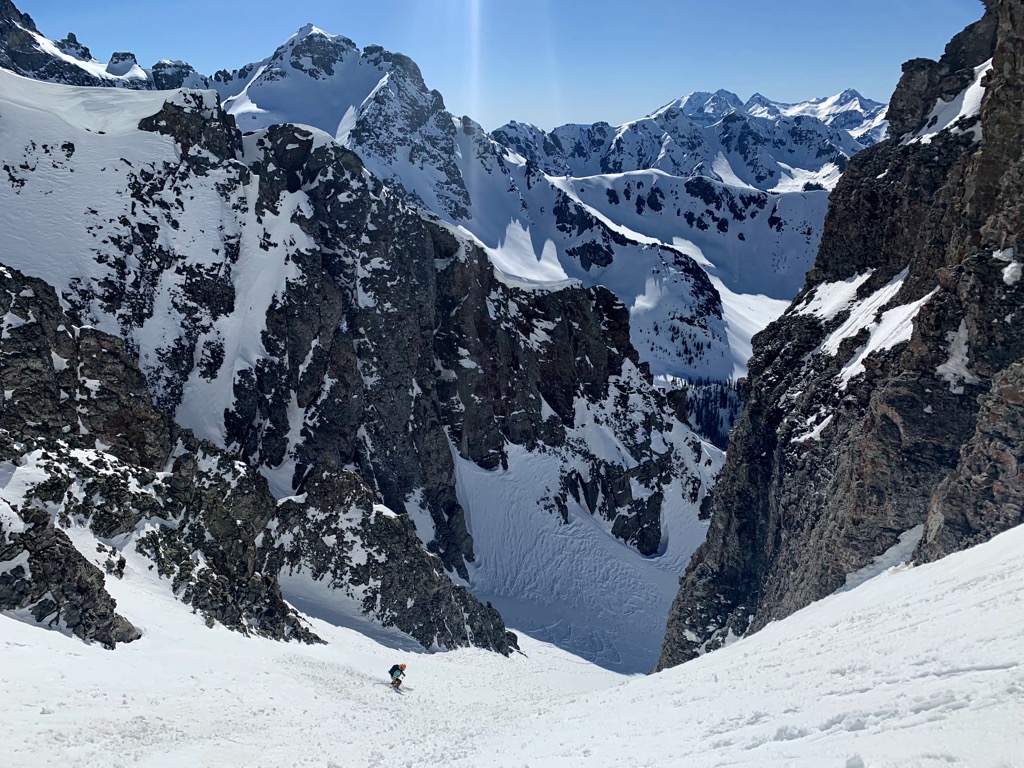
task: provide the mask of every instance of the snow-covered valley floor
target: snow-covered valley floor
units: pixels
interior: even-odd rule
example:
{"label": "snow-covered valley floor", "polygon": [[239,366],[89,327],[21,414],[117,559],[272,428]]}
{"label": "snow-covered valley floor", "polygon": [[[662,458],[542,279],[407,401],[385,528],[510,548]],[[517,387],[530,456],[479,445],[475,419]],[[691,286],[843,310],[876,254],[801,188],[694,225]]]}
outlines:
{"label": "snow-covered valley floor", "polygon": [[[145,632],[143,639],[112,652],[0,615],[0,765],[10,768],[37,766],[253,766],[379,766],[407,768],[426,766],[684,766],[831,766],[850,768],[957,766],[1010,768],[1024,764],[1024,527],[929,566],[889,571],[848,592],[838,594],[721,651],[655,676],[622,676],[522,636],[524,654],[506,658],[475,650],[431,654],[401,649],[381,631],[374,638],[314,621],[328,645],[311,647],[241,637],[222,628],[208,629],[133,557],[124,581],[108,580],[122,613]],[[407,691],[395,694],[385,683],[387,667],[402,659],[408,663]]]}

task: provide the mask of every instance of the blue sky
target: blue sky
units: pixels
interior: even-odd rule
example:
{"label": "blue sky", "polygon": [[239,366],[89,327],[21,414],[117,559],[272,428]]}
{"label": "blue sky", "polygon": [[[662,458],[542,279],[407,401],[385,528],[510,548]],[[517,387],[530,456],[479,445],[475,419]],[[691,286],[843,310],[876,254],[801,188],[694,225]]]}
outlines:
{"label": "blue sky", "polygon": [[203,74],[260,60],[307,22],[366,46],[373,43],[407,54],[420,65],[428,86],[440,90],[451,112],[470,115],[490,130],[512,119],[548,128],[567,122],[621,122],[647,114],[668,101],[696,90],[729,89],[745,99],[757,91],[778,101],[800,101],[853,88],[878,101],[887,101],[899,77],[903,61],[916,57],[938,58],[949,38],[982,15],[981,0],[776,0],[624,0],[250,0],[244,3],[215,0],[176,0],[172,2],[49,0],[15,0],[19,9],[31,15],[44,35],[59,40],[70,30],[104,62],[116,50],[132,50],[145,68],[164,58],[187,60]]}

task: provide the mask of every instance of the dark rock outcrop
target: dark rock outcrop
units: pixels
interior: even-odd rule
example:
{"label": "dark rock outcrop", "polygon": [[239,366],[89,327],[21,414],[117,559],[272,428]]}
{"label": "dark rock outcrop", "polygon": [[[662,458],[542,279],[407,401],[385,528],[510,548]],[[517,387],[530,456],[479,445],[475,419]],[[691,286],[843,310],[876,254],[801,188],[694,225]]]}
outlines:
{"label": "dark rock outcrop", "polygon": [[[10,0],[0,0],[0,67],[30,78],[62,84],[93,87],[122,87],[137,90],[162,90],[184,87],[212,87],[213,81],[196,73],[192,67],[181,62],[160,61],[148,72],[139,68],[136,58],[131,52],[114,52],[105,68],[106,76],[94,74],[94,71],[58,56],[41,47],[34,35],[42,35],[30,16],[18,10]],[[53,45],[63,53],[84,63],[92,61],[92,54],[89,48],[78,40],[75,34],[69,32],[65,39],[53,40]]]}
{"label": "dark rock outcrop", "polygon": [[904,63],[902,77],[891,99],[887,115],[890,126],[890,135],[900,137],[921,127],[939,99],[951,101],[971,83],[974,68],[991,57],[995,47],[997,26],[995,14],[986,14],[982,19],[954,37],[946,47],[943,56],[938,62],[921,57]]}
{"label": "dark rock outcrop", "polygon": [[112,650],[117,643],[132,642],[142,635],[126,618],[116,613],[116,603],[105,590],[103,572],[80,553],[61,529],[57,528],[49,512],[38,507],[20,510],[18,530],[11,526],[14,516],[11,509],[0,520],[0,611],[19,611],[47,627],[69,632],[87,642],[97,642]]}
{"label": "dark rock outcrop", "polygon": [[916,554],[923,560],[934,560],[947,554],[988,540],[1007,529],[1024,523],[1024,382],[1024,364],[1017,362],[1001,372],[993,381],[991,391],[983,397],[975,432],[963,448],[956,469],[945,478],[937,488],[930,503],[924,538]]}
{"label": "dark rock outcrop", "polygon": [[[715,491],[709,536],[691,562],[671,611],[659,668],[676,665],[788,614],[844,585],[846,575],[871,563],[909,530],[924,531],[916,559],[931,558],[981,541],[1018,522],[1021,481],[1016,469],[1016,391],[1024,339],[1013,320],[1024,307],[1017,252],[1023,232],[1020,98],[1024,66],[1020,44],[1024,23],[1019,3],[991,1],[984,18],[953,40],[939,63],[910,62],[888,113],[895,137],[856,156],[833,194],[818,257],[802,293],[781,319],[755,338],[744,410],[732,437],[727,462]],[[974,80],[976,68],[994,55],[980,116],[965,119],[925,141],[913,139],[940,98],[950,100]],[[831,291],[851,290],[846,310],[825,311],[817,302]],[[906,329],[905,335],[883,339],[874,333],[878,319]]]}
{"label": "dark rock outcrop", "polygon": [[139,637],[127,621],[113,613],[115,603],[104,590],[102,573],[74,547],[62,529],[84,525],[99,544],[99,561],[108,563],[108,572],[124,571],[123,550],[129,546],[151,557],[178,595],[208,619],[241,631],[273,637],[317,641],[282,599],[275,575],[263,569],[255,541],[277,510],[262,477],[232,461],[211,445],[204,445],[153,408],[143,376],[118,339],[79,325],[62,309],[51,286],[0,267],[0,310],[6,319],[0,349],[0,386],[5,394],[0,409],[0,471],[5,485],[21,472],[19,508],[4,500],[2,561],[14,561],[24,550],[30,556],[14,595],[5,594],[3,609],[29,607],[36,619],[108,645]]}
{"label": "dark rock outcrop", "polygon": [[507,654],[517,646],[517,637],[506,629],[499,613],[489,606],[481,606],[464,587],[455,585],[447,576],[438,557],[424,557],[422,547],[410,518],[373,503],[373,493],[357,475],[351,472],[319,470],[307,481],[302,502],[287,499],[281,503],[273,532],[266,535],[263,545],[272,568],[286,577],[304,578],[334,592],[327,602],[350,601],[364,614],[376,617],[384,627],[396,627],[427,647],[479,646]]}
{"label": "dark rock outcrop", "polygon": [[[244,633],[311,642],[319,641],[283,601],[277,574],[304,565],[320,579],[329,567],[339,590],[365,589],[364,611],[387,626],[395,625],[430,646],[478,645],[506,653],[517,644],[496,613],[456,586],[421,545],[408,518],[376,510],[369,491],[353,473],[319,474],[306,493],[310,501],[276,504],[262,476],[208,444],[203,444],[152,407],[145,380],[119,340],[75,323],[61,308],[51,287],[5,268],[0,270],[0,311],[4,317],[0,386],[5,394],[0,413],[0,476],[5,484],[24,466],[34,476],[24,482],[22,512],[10,505],[0,523],[0,597],[2,610],[28,608],[38,620],[110,646],[137,637],[129,622],[114,613],[114,602],[104,590],[102,573],[73,547],[62,527],[85,526],[99,543],[99,559],[112,572],[123,571],[126,547],[147,557],[177,596],[207,619]],[[354,541],[373,558],[360,567],[344,568],[345,547],[327,548],[323,537]],[[320,553],[282,545],[272,532],[287,531],[290,540],[319,542]],[[323,511],[340,509],[348,517],[323,520]]]}
{"label": "dark rock outcrop", "polygon": [[[28,77],[54,82],[78,85],[97,86],[111,84],[90,74],[84,69],[41,50],[33,36],[39,32],[30,16],[19,11],[10,0],[0,0],[0,67]],[[87,54],[88,50],[79,44],[71,34],[61,47],[79,56]]]}

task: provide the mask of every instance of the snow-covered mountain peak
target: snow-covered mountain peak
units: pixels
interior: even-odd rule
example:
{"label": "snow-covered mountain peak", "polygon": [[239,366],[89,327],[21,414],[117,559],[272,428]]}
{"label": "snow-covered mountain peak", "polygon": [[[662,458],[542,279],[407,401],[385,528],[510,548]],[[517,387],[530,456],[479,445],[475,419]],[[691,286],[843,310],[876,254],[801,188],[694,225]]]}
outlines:
{"label": "snow-covered mountain peak", "polygon": [[380,68],[382,73],[395,69],[411,77],[418,87],[425,87],[420,69],[411,58],[403,54],[387,50],[382,45],[370,44],[361,49],[354,41],[343,35],[332,34],[310,23],[303,26],[275,51],[269,61],[276,63],[285,63],[297,70],[318,79],[323,79],[334,74],[334,65],[343,65],[354,55],[367,65]]}
{"label": "snow-covered mountain peak", "polygon": [[358,53],[358,48],[352,40],[343,36],[330,34],[311,24],[306,24],[281,45],[270,58],[270,62],[279,66],[287,66],[316,78],[322,78],[334,74],[334,66],[343,62],[354,53]]}
{"label": "snow-covered mountain peak", "polygon": [[714,92],[695,92],[674,101],[654,114],[660,114],[674,107],[680,110],[696,122],[703,124],[711,124],[731,113],[743,109],[743,103],[737,95],[724,89],[720,89]]}
{"label": "snow-covered mountain peak", "polygon": [[848,89],[828,97],[814,98],[804,102],[792,103],[774,101],[757,92],[743,105],[743,111],[752,116],[769,119],[777,119],[781,117],[813,117],[831,127],[847,132],[865,146],[870,146],[884,138],[887,125],[885,119],[886,105],[866,98],[854,89]]}
{"label": "snow-covered mountain peak", "polygon": [[[337,38],[341,36],[331,34],[311,23],[307,23],[297,30],[293,38],[303,38],[311,36],[319,36],[327,38]],[[349,40],[348,42],[353,42]]]}
{"label": "snow-covered mountain peak", "polygon": [[856,90],[851,88],[845,90],[836,97],[839,101],[853,101],[855,100],[864,101],[864,97]]}
{"label": "snow-covered mountain peak", "polygon": [[845,111],[855,111],[867,112],[876,111],[884,105],[866,98],[854,89],[848,89],[833,96],[815,101],[821,105],[822,109],[826,110],[826,114],[832,114]]}
{"label": "snow-covered mountain peak", "polygon": [[211,85],[218,91],[228,112],[235,116],[243,130],[255,130],[275,124],[288,122],[313,126],[334,136],[340,143],[348,145],[353,130],[368,132],[372,128],[365,118],[372,113],[392,119],[414,104],[416,113],[409,120],[410,126],[422,126],[426,119],[423,113],[443,109],[443,101],[438,93],[427,89],[418,66],[407,56],[389,51],[376,44],[361,49],[348,37],[331,34],[309,23],[295,33],[268,58],[247,65],[233,72],[218,71]]}
{"label": "snow-covered mountain peak", "polygon": [[319,45],[325,50],[336,50],[341,56],[360,50],[355,42],[346,36],[329,33],[311,23],[307,23],[296,31],[284,44],[278,48],[278,52],[288,51],[293,58],[297,55],[301,55],[305,45]]}

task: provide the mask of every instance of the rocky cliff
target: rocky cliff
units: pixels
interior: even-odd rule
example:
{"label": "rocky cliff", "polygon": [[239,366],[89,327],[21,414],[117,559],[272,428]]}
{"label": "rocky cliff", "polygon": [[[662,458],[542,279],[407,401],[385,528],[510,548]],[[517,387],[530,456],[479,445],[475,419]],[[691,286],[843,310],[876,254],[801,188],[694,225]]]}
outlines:
{"label": "rocky cliff", "polygon": [[1024,14],[1018,1],[990,0],[984,18],[954,38],[939,62],[916,60],[907,64],[888,114],[894,137],[854,157],[832,196],[817,260],[800,295],[781,319],[757,336],[744,393],[745,407],[731,440],[728,458],[714,495],[708,539],[691,560],[670,615],[659,667],[676,665],[784,616],[844,586],[848,575],[877,561],[896,562],[911,555],[920,562],[978,542],[1021,522],[1020,423],[1020,361],[1024,355],[1019,250],[1023,219],[1021,86],[1024,81]]}
{"label": "rocky cliff", "polygon": [[[91,253],[101,266],[95,280],[61,282],[62,300],[76,319],[61,315],[52,289],[42,283],[8,289],[3,341],[4,419],[14,442],[7,460],[13,477],[28,461],[39,483],[26,492],[25,481],[6,486],[31,513],[5,521],[5,561],[32,553],[20,580],[32,587],[13,585],[5,609],[36,605],[45,590],[59,604],[33,540],[47,537],[66,544],[59,526],[84,523],[104,547],[131,547],[149,556],[177,594],[214,621],[279,637],[311,637],[281,600],[277,576],[304,573],[386,626],[395,625],[427,645],[452,646],[472,643],[506,652],[516,643],[497,615],[454,584],[420,542],[410,521],[380,507],[344,452],[357,438],[336,429],[333,453],[325,457],[310,447],[317,466],[303,465],[303,485],[319,489],[277,505],[257,467],[283,462],[285,449],[274,427],[285,421],[293,394],[278,414],[274,395],[284,388],[276,379],[261,388],[256,374],[226,380],[227,393],[237,390],[239,404],[228,414],[203,411],[203,418],[230,425],[212,432],[222,447],[231,444],[233,459],[210,444],[203,446],[170,420],[192,373],[212,379],[233,338],[204,339],[202,333],[231,309],[239,291],[229,268],[249,254],[228,233],[214,252],[193,252],[200,265],[176,248],[172,236],[186,198],[164,197],[168,185],[198,186],[213,176],[229,199],[252,173],[234,157],[242,151],[241,136],[213,100],[184,93],[131,130],[145,140],[146,131],[165,135],[179,163],[150,165],[112,189],[91,183],[66,190],[76,202],[124,197],[124,215],[103,221],[92,206],[85,213],[104,234],[102,246]],[[272,162],[262,154],[255,164],[268,186],[252,200],[267,218],[292,180],[310,148],[308,132],[285,130],[260,146],[281,163],[276,176],[262,168]],[[28,218],[39,215],[32,191],[48,196],[55,192],[34,163],[24,163],[9,189]],[[3,260],[24,263],[53,279],[56,255],[52,229],[35,248],[5,242]],[[50,169],[83,179],[99,168],[71,162],[77,150],[88,154],[98,148],[70,131]],[[313,334],[325,329],[328,356],[340,317],[319,312],[334,295],[325,290],[305,307],[316,316]],[[107,363],[98,375],[90,370],[67,337],[73,332],[115,353],[83,355]],[[357,161],[343,153],[326,157],[330,172],[362,174]],[[85,315],[126,339],[128,352],[109,334],[82,328]],[[24,150],[49,160],[52,145],[28,140]],[[155,347],[139,339],[147,324],[160,326]],[[91,240],[89,228],[73,229],[75,237],[63,257],[74,260],[74,239]],[[256,369],[264,378],[289,375],[265,361]],[[252,247],[259,255],[272,248],[266,232]],[[33,453],[39,442],[58,456],[43,461]],[[318,371],[327,364],[305,351],[306,367]],[[266,397],[257,414],[246,411],[250,396]],[[127,632],[101,634],[85,633],[110,644]],[[21,126],[42,142],[45,126]],[[170,307],[159,305],[173,273]],[[139,372],[134,361],[141,350],[149,382]],[[123,134],[106,145],[114,152],[124,149]],[[271,355],[275,315],[264,338]],[[357,217],[368,214],[368,199],[354,206]],[[218,269],[209,270],[209,259],[225,256]],[[431,244],[417,216],[404,215],[415,224]],[[297,138],[301,152],[289,156],[287,150]],[[339,380],[356,375],[351,371],[333,371]],[[307,546],[310,537],[320,537],[320,548]],[[232,356],[226,362],[233,372],[240,361]],[[339,409],[329,400],[322,415]],[[325,312],[344,312],[344,301]],[[45,210],[58,216],[66,214],[46,204]],[[338,358],[354,366],[353,354]],[[26,430],[36,442],[22,443]],[[91,269],[81,261],[72,271]],[[329,552],[321,542],[335,540]]]}
{"label": "rocky cliff", "polygon": [[[549,480],[535,485],[536,498],[510,501],[571,530],[592,519],[618,553],[628,543],[639,570],[656,554],[668,569],[695,547],[695,535],[666,537],[665,527],[693,521],[716,460],[684,425],[686,402],[657,392],[630,341],[628,311],[609,291],[569,280],[540,284],[508,279],[470,237],[419,212],[367,172],[357,155],[317,130],[282,123],[243,136],[212,92],[76,88],[74,112],[63,111],[71,88],[1,73],[4,129],[0,261],[52,286],[67,317],[53,323],[124,345],[118,359],[138,411],[122,413],[123,447],[101,429],[33,417],[31,387],[4,383],[11,429],[24,420],[47,425],[39,440],[75,434],[98,455],[93,460],[126,477],[123,489],[86,496],[82,510],[62,516],[77,494],[38,495],[54,531],[77,531],[106,549],[143,553],[176,592],[214,622],[284,637],[301,634],[280,597],[297,597],[316,615],[359,613],[408,633],[426,646],[478,645],[507,653],[516,645],[496,611],[455,583],[480,565],[469,513],[479,532],[507,510],[493,501],[509,493],[507,477],[540,466]],[[11,350],[41,312],[19,304],[9,311]],[[78,364],[51,362],[41,342],[31,365],[44,378],[72,375]],[[532,567],[502,541],[488,540],[486,549],[505,571]],[[75,444],[60,466],[69,487],[90,473]],[[53,399],[93,413],[93,400],[71,398],[71,383],[53,388]],[[460,478],[475,471],[490,473],[492,489],[471,493]],[[96,524],[107,498],[117,496],[116,524]],[[39,600],[40,584],[9,599],[12,607]],[[601,601],[607,595],[572,582],[582,600]],[[20,565],[26,539],[3,556]],[[8,501],[22,509],[21,483],[15,483]],[[21,537],[27,520],[11,518],[11,536]],[[31,566],[18,577],[30,581],[45,571]],[[26,450],[8,458],[12,467],[26,461]]]}
{"label": "rocky cliff", "polygon": [[[105,588],[102,567],[110,579],[124,576],[126,545],[145,551],[176,593],[212,623],[218,621],[241,631],[281,638],[317,639],[282,600],[276,576],[263,569],[254,538],[275,514],[275,505],[262,478],[211,446],[201,444],[152,407],[146,383],[119,340],[72,321],[50,286],[7,268],[0,268],[0,309],[3,313],[0,380],[4,395],[0,415],[0,609],[22,611],[36,620],[112,647],[118,642],[136,640],[141,634],[115,610],[116,604]],[[72,541],[85,532],[92,546],[81,552]]]}

